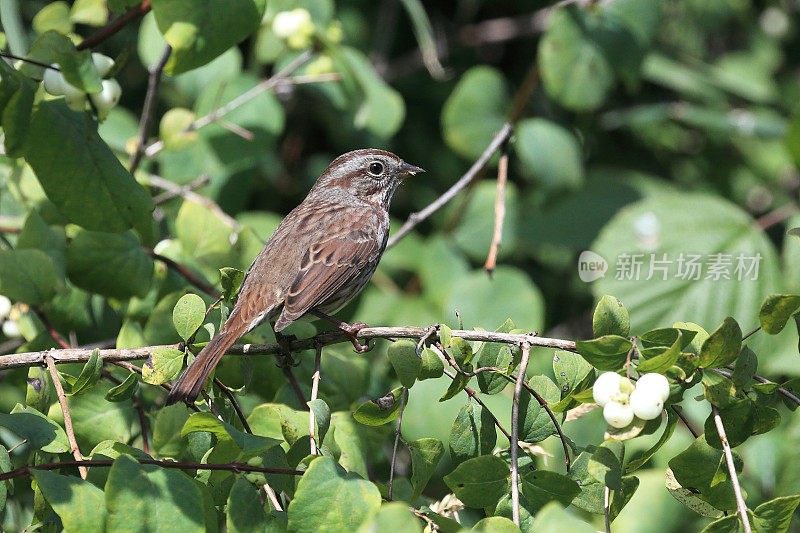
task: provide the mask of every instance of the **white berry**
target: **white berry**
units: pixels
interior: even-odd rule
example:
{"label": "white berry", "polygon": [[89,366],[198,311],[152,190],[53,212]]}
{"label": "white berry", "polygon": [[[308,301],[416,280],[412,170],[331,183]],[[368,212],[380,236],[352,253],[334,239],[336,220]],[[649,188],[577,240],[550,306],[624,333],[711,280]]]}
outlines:
{"label": "white berry", "polygon": [[86,94],[81,92],[77,94],[65,94],[65,102],[69,108],[75,111],[84,111],[86,103]]}
{"label": "white berry", "polygon": [[95,94],[91,94],[90,97],[98,112],[98,116],[102,119],[105,118],[110,110],[117,105],[121,96],[121,88],[118,82],[114,79],[102,80],[102,88],[100,92]]}
{"label": "white berry", "polygon": [[5,319],[9,314],[11,310],[12,304],[9,298],[3,295],[0,295],[0,320]]}
{"label": "white berry", "polygon": [[604,406],[603,413],[606,422],[611,426],[617,429],[627,427],[633,421],[634,415],[633,410],[629,404],[624,404],[614,401],[610,401]]}
{"label": "white berry", "polygon": [[279,37],[284,39],[304,30],[308,25],[312,23],[310,14],[306,9],[300,8],[292,10],[279,12],[274,18],[272,26],[273,32]]}
{"label": "white berry", "polygon": [[17,338],[21,337],[21,333],[17,323],[15,321],[7,320],[2,324],[2,331],[5,336],[9,338]]}
{"label": "white berry", "polygon": [[658,392],[654,390],[637,387],[635,391],[630,396],[630,405],[635,415],[642,420],[652,420],[659,417],[664,407],[664,402]]}
{"label": "white berry", "polygon": [[598,377],[593,386],[593,398],[596,403],[601,406],[605,406],[612,398],[620,393],[620,383],[622,379],[619,374],[612,372],[605,372]]}
{"label": "white berry", "polygon": [[670,392],[669,382],[665,376],[657,373],[648,373],[641,376],[636,383],[636,389],[641,389],[653,391],[664,402],[669,398]]}
{"label": "white berry", "polygon": [[61,72],[52,68],[47,68],[44,72],[43,80],[45,91],[54,96],[60,96],[65,94],[67,90],[67,84]]}
{"label": "white berry", "polygon": [[113,67],[115,63],[113,59],[109,57],[99,53],[92,53],[92,60],[95,68],[98,74],[101,78],[105,77]]}

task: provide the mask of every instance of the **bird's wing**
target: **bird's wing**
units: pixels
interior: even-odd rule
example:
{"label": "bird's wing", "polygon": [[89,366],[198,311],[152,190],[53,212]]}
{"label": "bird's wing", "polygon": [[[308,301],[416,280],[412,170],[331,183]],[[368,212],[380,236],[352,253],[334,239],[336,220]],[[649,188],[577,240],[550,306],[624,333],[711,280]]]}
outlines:
{"label": "bird's wing", "polygon": [[376,227],[379,222],[375,214],[369,210],[348,208],[337,219],[343,223],[331,227],[329,232],[308,247],[301,262],[300,268],[285,297],[283,311],[275,326],[279,330],[335,295],[338,291],[354,280],[379,259],[384,247],[384,239]]}

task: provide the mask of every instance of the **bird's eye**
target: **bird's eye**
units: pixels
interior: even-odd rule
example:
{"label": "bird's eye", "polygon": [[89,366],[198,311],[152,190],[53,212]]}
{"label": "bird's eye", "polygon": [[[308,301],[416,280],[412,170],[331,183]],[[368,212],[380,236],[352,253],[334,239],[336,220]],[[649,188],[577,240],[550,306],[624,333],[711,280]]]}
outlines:
{"label": "bird's eye", "polygon": [[384,171],[384,166],[381,162],[375,161],[370,163],[368,171],[371,175],[376,176],[381,175]]}

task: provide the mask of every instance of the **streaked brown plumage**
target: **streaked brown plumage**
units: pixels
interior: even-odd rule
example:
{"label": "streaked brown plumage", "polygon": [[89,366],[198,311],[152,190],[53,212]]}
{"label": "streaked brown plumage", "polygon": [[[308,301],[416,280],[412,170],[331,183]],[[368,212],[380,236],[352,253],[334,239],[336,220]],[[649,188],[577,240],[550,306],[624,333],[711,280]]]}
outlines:
{"label": "streaked brown plumage", "polygon": [[196,399],[206,380],[228,348],[244,334],[265,321],[274,322],[273,328],[277,333],[307,313],[318,311],[328,314],[335,312],[360,292],[374,273],[386,245],[389,231],[389,204],[396,189],[405,177],[423,171],[389,152],[375,149],[366,149],[349,152],[335,159],[320,177],[302,203],[286,216],[250,267],[235,306],[219,333],[203,349],[174,385],[167,399],[167,404]]}

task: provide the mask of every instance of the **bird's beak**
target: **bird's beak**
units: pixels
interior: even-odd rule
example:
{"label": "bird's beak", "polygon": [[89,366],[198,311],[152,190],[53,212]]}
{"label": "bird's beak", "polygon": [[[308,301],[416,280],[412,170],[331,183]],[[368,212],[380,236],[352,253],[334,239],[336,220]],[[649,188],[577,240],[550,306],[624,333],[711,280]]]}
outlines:
{"label": "bird's beak", "polygon": [[425,170],[421,168],[411,164],[404,162],[401,166],[401,170],[404,175],[409,176],[413,176],[417,174],[425,172]]}

